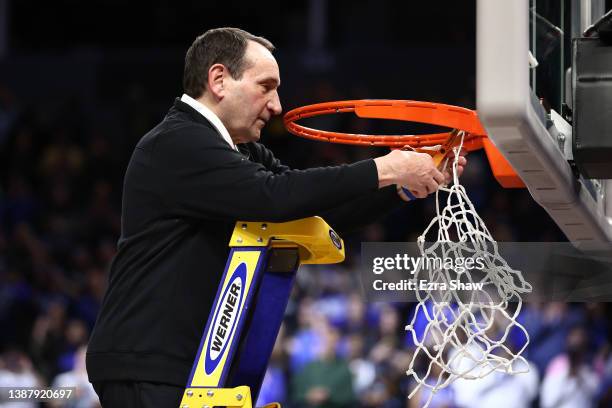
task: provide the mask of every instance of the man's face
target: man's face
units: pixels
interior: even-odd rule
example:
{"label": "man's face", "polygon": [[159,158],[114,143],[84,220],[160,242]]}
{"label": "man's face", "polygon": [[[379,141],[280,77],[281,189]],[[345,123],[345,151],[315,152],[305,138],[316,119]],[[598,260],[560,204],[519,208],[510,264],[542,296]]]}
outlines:
{"label": "man's face", "polygon": [[280,114],[282,110],[277,90],[280,83],[279,67],[274,57],[265,47],[253,41],[249,41],[245,55],[246,68],[240,80],[235,80],[228,75],[224,80],[223,85],[225,89],[225,94],[220,104],[222,108],[222,120],[235,143],[242,143],[259,141],[261,130],[272,116]]}

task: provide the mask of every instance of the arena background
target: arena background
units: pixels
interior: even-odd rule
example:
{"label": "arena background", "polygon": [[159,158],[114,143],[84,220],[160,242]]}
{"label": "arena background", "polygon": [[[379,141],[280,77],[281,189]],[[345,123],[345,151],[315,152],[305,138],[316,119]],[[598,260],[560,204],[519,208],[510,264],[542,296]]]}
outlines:
{"label": "arena background", "polygon": [[[122,177],[132,150],[138,139],[161,119],[176,97],[180,96],[183,55],[195,36],[214,26],[236,26],[270,39],[276,46],[282,81],[280,93],[284,111],[306,104],[345,99],[381,98],[435,101],[475,108],[475,1],[425,2],[321,0],[259,3],[228,0],[221,2],[101,2],[0,0],[0,386],[19,386],[81,384],[83,392],[72,406],[96,406],[95,396],[87,389],[82,357],[105,289],[107,269],[119,235]],[[284,406],[311,406],[306,395],[322,381],[332,387],[339,400],[322,406],[412,407],[405,397],[411,382],[404,372],[412,349],[403,329],[413,309],[410,304],[365,304],[359,291],[355,269],[362,241],[414,241],[434,214],[433,198],[411,203],[366,228],[345,237],[348,261],[337,267],[302,267],[259,402],[281,401]],[[526,357],[537,367],[533,391],[522,381],[500,379],[482,396],[467,404],[460,390],[449,390],[433,406],[476,406],[489,397],[502,402],[517,392],[527,394],[523,407],[540,406],[540,401],[568,385],[572,378],[555,379],[555,365],[567,358],[597,386],[577,385],[591,406],[611,406],[610,304],[528,304],[522,318],[533,340]],[[504,190],[493,180],[487,163],[479,153],[472,154],[462,181],[495,238],[501,241],[563,241],[563,235],[525,190]],[[286,133],[279,116],[266,127],[261,140],[285,163],[296,168],[343,163],[383,154],[383,150],[348,147],[298,139]],[[366,133],[419,132],[420,127],[339,115],[310,122],[323,128]]]}

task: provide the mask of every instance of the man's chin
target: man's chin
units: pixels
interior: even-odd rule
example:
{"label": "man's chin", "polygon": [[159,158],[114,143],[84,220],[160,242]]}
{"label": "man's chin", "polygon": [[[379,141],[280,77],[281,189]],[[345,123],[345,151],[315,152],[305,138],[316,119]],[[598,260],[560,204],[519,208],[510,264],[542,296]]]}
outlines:
{"label": "man's chin", "polygon": [[259,131],[255,131],[257,132],[249,132],[248,134],[244,134],[234,143],[239,144],[240,144],[252,142],[256,142],[260,140],[261,132]]}
{"label": "man's chin", "polygon": [[250,141],[255,142],[259,141],[261,136],[261,131],[259,130],[256,131],[251,133],[250,137]]}

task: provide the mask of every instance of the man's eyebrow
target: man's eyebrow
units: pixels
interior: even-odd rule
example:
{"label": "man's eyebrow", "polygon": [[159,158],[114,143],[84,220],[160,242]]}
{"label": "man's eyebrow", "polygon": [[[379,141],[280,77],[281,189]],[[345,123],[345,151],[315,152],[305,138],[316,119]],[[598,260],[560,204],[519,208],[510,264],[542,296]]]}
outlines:
{"label": "man's eyebrow", "polygon": [[276,78],[270,77],[269,77],[261,80],[260,83],[272,84],[277,87],[281,86],[280,85],[280,80]]}

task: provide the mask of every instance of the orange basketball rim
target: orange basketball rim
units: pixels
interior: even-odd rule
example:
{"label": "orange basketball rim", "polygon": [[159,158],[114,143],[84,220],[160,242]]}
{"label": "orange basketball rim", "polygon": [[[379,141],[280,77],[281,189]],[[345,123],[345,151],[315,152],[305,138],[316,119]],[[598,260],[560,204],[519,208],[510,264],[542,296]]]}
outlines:
{"label": "orange basketball rim", "polygon": [[[336,143],[366,146],[385,146],[395,149],[410,149],[431,154],[438,164],[460,140],[455,136],[464,131],[463,147],[470,152],[484,147],[495,177],[502,186],[508,188],[526,187],[523,182],[505,158],[487,137],[486,132],[480,122],[475,111],[461,107],[446,104],[405,100],[348,100],[309,105],[290,110],[284,117],[284,122],[288,131],[295,135],[315,140]],[[413,135],[374,135],[345,133],[315,129],[300,125],[297,120],[329,114],[354,112],[358,117],[374,119],[388,119],[422,123],[449,128],[447,132]],[[437,145],[438,149],[431,149]]]}

